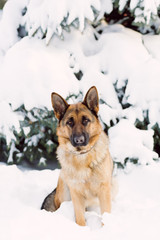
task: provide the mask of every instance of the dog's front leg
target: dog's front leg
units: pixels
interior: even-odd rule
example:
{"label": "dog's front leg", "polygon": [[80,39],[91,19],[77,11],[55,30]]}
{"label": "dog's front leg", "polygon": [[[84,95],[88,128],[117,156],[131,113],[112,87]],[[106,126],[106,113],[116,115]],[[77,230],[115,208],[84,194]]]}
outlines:
{"label": "dog's front leg", "polygon": [[80,226],[84,226],[86,225],[85,222],[85,205],[84,198],[81,193],[80,193],[75,190],[76,189],[70,188],[70,192],[72,201],[74,206],[76,221],[76,223],[80,225]]}
{"label": "dog's front leg", "polygon": [[57,186],[55,195],[54,199],[54,203],[57,210],[60,207],[61,203],[65,201],[69,201],[70,199],[70,195],[68,187],[65,182],[63,178],[63,174],[62,176],[61,172],[58,180],[58,184]]}
{"label": "dog's front leg", "polygon": [[110,213],[111,211],[111,184],[107,182],[108,183],[102,183],[99,190],[100,190],[98,195],[100,203],[101,213],[104,214],[102,213],[106,212]]}

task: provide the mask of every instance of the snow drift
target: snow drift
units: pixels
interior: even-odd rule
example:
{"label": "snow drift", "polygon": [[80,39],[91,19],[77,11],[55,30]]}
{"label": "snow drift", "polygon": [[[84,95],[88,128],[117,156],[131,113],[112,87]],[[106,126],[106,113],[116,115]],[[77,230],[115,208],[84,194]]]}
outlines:
{"label": "snow drift", "polygon": [[[97,212],[86,212],[87,227],[79,227],[75,222],[72,202],[64,202],[56,212],[52,213],[40,209],[43,200],[46,195],[55,188],[60,170],[50,171],[52,170],[35,171],[21,170],[14,166],[7,166],[1,163],[0,166],[0,183],[1,199],[0,210],[1,214],[0,219],[0,229],[1,239],[5,240],[18,239],[16,240],[35,239],[44,239],[48,240],[53,239],[88,239],[93,240],[106,239],[106,238],[115,240],[142,239],[150,240],[151,238],[158,240],[160,232],[159,226],[160,204],[160,192],[156,191],[160,188],[160,174],[159,176],[160,167],[159,163],[148,166],[135,168],[130,174],[118,173],[119,191],[115,201],[112,205],[112,214],[105,213],[102,217]],[[105,224],[101,228],[101,220]]]}

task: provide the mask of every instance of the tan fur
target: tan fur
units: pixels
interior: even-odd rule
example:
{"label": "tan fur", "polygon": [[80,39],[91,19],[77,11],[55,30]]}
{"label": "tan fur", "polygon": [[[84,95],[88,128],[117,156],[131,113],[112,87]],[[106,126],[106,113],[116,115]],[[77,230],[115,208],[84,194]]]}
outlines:
{"label": "tan fur", "polygon": [[[98,94],[96,88],[92,87],[88,92],[83,103],[69,105],[68,106],[64,99],[64,106],[62,106],[63,112],[63,116],[61,120],[61,111],[57,111],[58,108],[54,99],[52,103],[54,108],[56,108],[56,115],[60,120],[59,125],[57,129],[57,133],[59,144],[57,151],[57,156],[62,168],[60,174],[56,191],[53,201],[56,209],[58,208],[63,201],[72,200],[74,206],[76,221],[78,225],[85,226],[85,208],[99,205],[102,213],[107,212],[111,212],[111,193],[112,177],[113,163],[109,153],[108,142],[108,138],[102,129],[101,125],[96,115],[98,112]],[[70,136],[74,132],[79,134],[82,132],[89,134],[89,142],[84,146],[76,147],[72,144]],[[87,117],[90,121],[86,125],[82,124],[82,120],[83,116]],[[74,120],[74,127],[69,127],[67,123],[72,117]],[[54,92],[56,101],[57,101],[57,96]],[[60,97],[60,101],[62,101],[62,97]]]}

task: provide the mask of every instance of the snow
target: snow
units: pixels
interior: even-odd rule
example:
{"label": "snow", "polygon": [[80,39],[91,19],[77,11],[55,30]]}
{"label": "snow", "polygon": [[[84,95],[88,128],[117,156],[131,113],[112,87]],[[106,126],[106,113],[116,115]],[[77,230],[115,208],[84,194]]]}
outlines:
{"label": "snow", "polygon": [[154,161],[152,160],[158,158],[158,154],[152,151],[153,147],[153,137],[154,131],[152,130],[140,130],[135,128],[128,120],[124,119],[122,119],[118,124],[113,127],[109,129],[110,147],[110,151],[113,158],[115,162],[117,161],[122,163],[122,165],[127,158],[134,159],[139,159],[139,163],[142,164],[150,164]]}
{"label": "snow", "polygon": [[10,1],[7,1],[4,7],[0,23],[0,36],[1,34],[0,43],[0,55],[5,53],[8,49],[10,47],[18,41],[17,30],[21,21],[22,17],[21,14],[24,4],[26,4],[28,0],[22,0],[24,1],[18,0],[14,0]]}
{"label": "snow", "polygon": [[41,27],[42,34],[43,34],[47,32],[46,41],[47,45],[49,43],[52,37],[55,33],[61,35],[62,31],[62,27],[61,24],[66,17],[67,21],[68,26],[69,25],[73,23],[77,19],[80,31],[83,31],[85,26],[85,19],[92,21],[94,20],[94,15],[92,7],[98,10],[100,9],[100,4],[99,0],[89,0],[91,1],[82,0],[77,2],[70,0],[52,1],[54,0],[43,0],[40,4],[39,0],[33,0],[35,1],[30,1],[28,5],[28,10],[24,20],[26,23],[28,33],[29,31],[29,36],[31,36],[40,31],[39,28]]}
{"label": "snow", "polygon": [[[1,196],[0,213],[0,231],[1,239],[5,240],[18,239],[16,240],[35,239],[44,239],[48,240],[53,239],[75,239],[92,239],[90,240],[109,239],[129,240],[136,239],[138,240],[143,239],[149,240],[151,239],[158,240],[160,232],[159,224],[160,206],[160,175],[160,163],[156,163],[151,165],[145,166],[134,167],[130,173],[126,174],[122,171],[118,171],[117,179],[119,186],[119,191],[117,196],[112,205],[112,210],[111,214],[104,213],[102,217],[96,211],[86,212],[87,227],[81,227],[76,224],[74,218],[74,212],[72,202],[64,202],[56,212],[52,213],[40,209],[43,200],[47,194],[53,190],[56,186],[59,173],[59,170],[44,170],[40,171],[30,170],[21,170],[15,166],[10,166],[0,163],[0,186]],[[104,223],[102,228],[101,221]]]}
{"label": "snow", "polygon": [[0,133],[5,136],[8,144],[10,143],[10,140],[14,138],[13,133],[11,130],[13,126],[13,122],[14,124],[14,125],[17,130],[20,129],[19,120],[21,120],[21,116],[17,116],[12,110],[8,104],[8,102],[1,100],[0,103],[0,112],[4,114],[2,115],[1,113],[0,120]]}
{"label": "snow", "polygon": [[158,35],[144,35],[143,38],[144,44],[148,51],[153,57],[154,58],[160,61],[160,55],[159,51],[156,50],[159,48],[160,48],[160,36]]}
{"label": "snow", "polygon": [[42,137],[40,133],[38,134],[26,139],[25,142],[26,144],[27,142],[28,146],[37,146],[38,144],[39,139]]}
{"label": "snow", "polygon": [[[2,68],[1,76],[4,80],[3,86],[0,90],[0,99],[6,99],[6,101],[11,102],[14,109],[18,108],[22,104],[24,103],[27,109],[31,109],[34,106],[48,106],[51,110],[50,98],[51,92],[53,89],[66,97],[69,92],[75,91],[75,94],[78,93],[78,85],[75,79],[70,68],[68,67],[69,63],[69,54],[65,51],[63,51],[54,47],[50,47],[45,46],[45,42],[42,40],[34,39],[30,39],[26,37],[16,44],[15,43],[14,47],[9,49],[5,57]],[[63,71],[61,71],[61,64],[63,60]],[[63,89],[62,86],[61,81],[63,81]],[[10,71],[7,70],[9,66]]]}
{"label": "snow", "polygon": [[103,18],[105,12],[106,13],[108,14],[112,12],[113,8],[113,4],[112,0],[104,1],[106,0],[101,0],[101,10],[98,18],[100,19]]}
{"label": "snow", "polygon": [[[103,35],[98,35],[98,41],[94,36],[95,31],[90,25],[86,25],[86,29],[82,33],[75,28],[71,28],[71,32],[64,32],[64,41],[56,36],[51,40],[49,45],[46,45],[45,39],[31,38],[27,36],[17,42],[11,47],[7,51],[5,55],[1,54],[0,75],[3,80],[0,90],[0,111],[4,113],[0,117],[0,130],[3,135],[7,137],[8,145],[14,138],[12,127],[19,130],[19,120],[23,117],[12,111],[24,104],[27,111],[35,107],[46,107],[50,110],[52,109],[50,97],[53,91],[58,93],[65,98],[72,94],[78,95],[81,90],[83,97],[88,89],[94,85],[97,87],[100,99],[104,101],[100,105],[100,117],[103,123],[110,126],[112,121],[115,125],[118,120],[128,119],[132,127],[128,128],[128,134],[134,130],[136,135],[136,128],[133,127],[136,120],[143,121],[145,116],[144,113],[148,110],[149,124],[149,129],[157,123],[160,124],[160,103],[159,86],[160,66],[159,57],[160,53],[158,41],[155,36],[145,37],[141,34],[120,25],[103,26]],[[134,140],[135,146],[128,149],[128,156],[135,156],[141,159],[143,155]],[[145,146],[146,163],[156,156],[152,153],[153,147],[151,149]],[[125,86],[127,80],[126,88],[121,104],[118,98],[115,88],[120,89]],[[118,148],[114,148],[113,156],[120,156],[119,161],[124,163],[124,155],[119,154]],[[128,144],[128,138],[122,140],[117,134],[118,142],[124,143],[124,146]],[[79,71],[83,72],[80,82],[75,75]],[[122,104],[130,104],[130,107],[123,109]],[[153,134],[148,133],[153,142]],[[74,98],[70,103],[74,102]]]}
{"label": "snow", "polygon": [[[119,3],[119,9],[121,12],[124,8],[127,2],[127,0],[120,0]],[[131,5],[133,1],[134,0],[132,0],[130,4]],[[132,8],[131,7],[131,9],[132,9]]]}
{"label": "snow", "polygon": [[1,9],[0,12],[0,19],[1,21],[3,11]]}
{"label": "snow", "polygon": [[[1,194],[0,203],[0,235],[2,240],[20,239],[73,239],[114,240],[151,239],[158,240],[160,233],[159,223],[160,209],[160,163],[153,160],[159,157],[153,150],[153,126],[160,123],[160,96],[159,92],[160,86],[159,80],[160,72],[160,35],[144,35],[117,24],[109,25],[100,19],[105,12],[110,13],[113,8],[113,0],[107,0],[74,1],[38,0],[31,1],[25,0],[11,0],[6,3],[2,14],[0,11],[0,80],[1,84],[0,91],[0,136],[4,136],[10,149],[8,163],[12,163],[15,146],[15,137],[13,133],[13,128],[20,132],[20,120],[24,119],[14,111],[23,104],[27,110],[37,107],[52,109],[50,95],[54,90],[65,98],[72,94],[78,95],[81,91],[83,96],[90,87],[94,85],[97,87],[101,103],[99,113],[101,122],[109,127],[110,151],[115,162],[123,164],[126,159],[130,159],[124,171],[117,170],[117,178],[119,186],[119,191],[115,201],[113,202],[112,213],[101,216],[98,211],[86,212],[87,227],[80,227],[75,223],[74,212],[72,202],[64,202],[54,214],[40,210],[43,200],[57,185],[59,170],[49,170],[37,171],[20,169],[14,165],[10,166],[0,163],[0,188]],[[156,7],[160,4],[159,0],[145,1],[131,0],[130,5],[131,10],[135,11],[136,16],[135,21],[143,22],[145,17],[148,23],[152,14],[157,14]],[[137,120],[143,122],[148,112],[148,130],[140,130],[134,126]],[[17,30],[20,25],[25,25],[29,35],[22,39],[17,35]],[[28,139],[29,144],[36,147],[38,139],[43,137],[39,134]],[[90,21],[95,21],[95,13],[98,9],[99,15],[96,20],[99,25],[96,29],[91,26]],[[119,9],[123,10],[128,0],[119,0]],[[126,87],[121,101],[116,91]],[[82,77],[79,81],[74,74],[82,71]],[[39,163],[45,165],[47,159],[41,158]],[[131,161],[138,159],[138,166],[134,166]],[[23,127],[25,134],[29,133],[29,128]],[[65,17],[68,25],[63,26]],[[69,103],[75,102],[74,96]],[[27,5],[27,14],[23,13]],[[47,145],[52,145],[52,141],[48,141]],[[41,39],[45,33],[47,38]],[[139,1],[140,8],[136,8]]]}

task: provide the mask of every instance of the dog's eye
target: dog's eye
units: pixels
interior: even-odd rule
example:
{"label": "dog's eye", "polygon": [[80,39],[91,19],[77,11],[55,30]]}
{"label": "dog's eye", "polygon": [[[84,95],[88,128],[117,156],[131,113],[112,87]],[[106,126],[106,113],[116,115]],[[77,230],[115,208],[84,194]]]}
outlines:
{"label": "dog's eye", "polygon": [[74,119],[72,117],[67,121],[67,125],[71,127],[71,129],[74,125]]}
{"label": "dog's eye", "polygon": [[82,123],[84,126],[88,126],[87,125],[90,121],[87,117],[83,116],[82,119]]}

